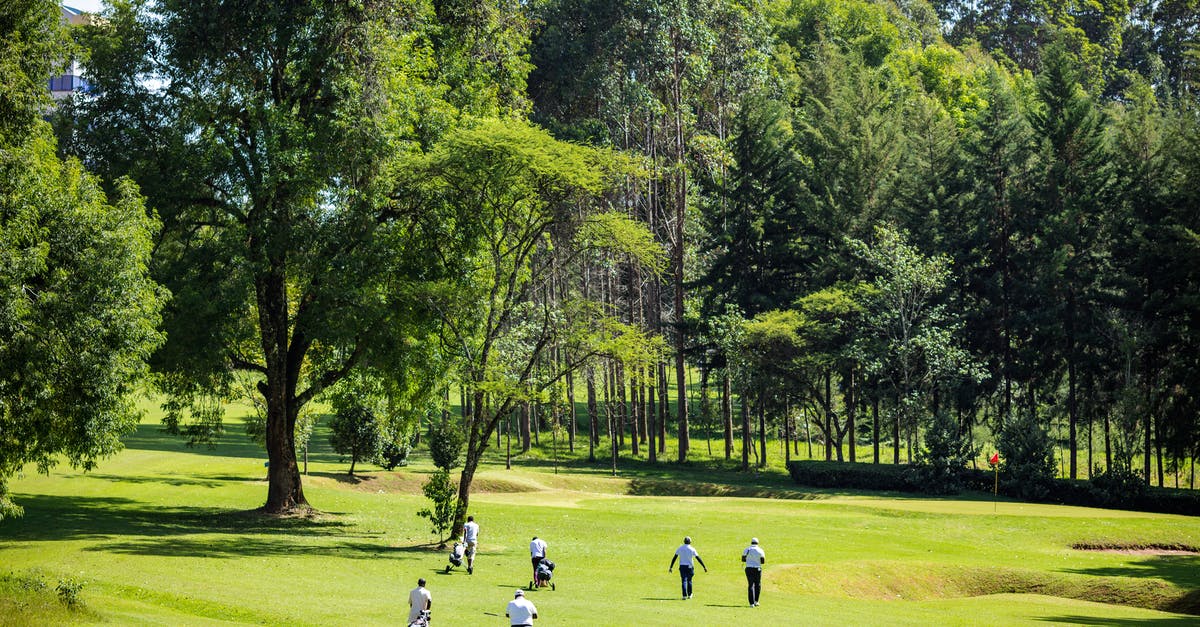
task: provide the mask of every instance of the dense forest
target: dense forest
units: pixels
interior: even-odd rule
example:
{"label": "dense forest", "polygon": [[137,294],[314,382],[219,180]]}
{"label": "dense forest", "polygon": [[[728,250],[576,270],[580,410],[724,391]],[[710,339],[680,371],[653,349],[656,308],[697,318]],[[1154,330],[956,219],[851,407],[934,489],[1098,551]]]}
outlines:
{"label": "dense forest", "polygon": [[385,0],[239,3],[119,1],[61,45],[84,60],[89,86],[52,115],[61,158],[93,171],[111,194],[136,188],[159,230],[148,270],[171,295],[162,308],[164,340],[149,361],[151,382],[169,398],[167,425],[199,445],[222,437],[224,402],[243,395],[256,401],[271,465],[268,511],[304,506],[295,445],[316,400],[340,412],[368,406],[394,443],[408,440],[416,423],[460,419],[467,452],[459,490],[458,524],[466,517],[472,473],[503,430],[515,423],[522,451],[540,431],[601,457],[687,462],[696,425],[724,434],[723,456],[748,468],[805,443],[827,460],[971,464],[993,442],[1005,459],[1042,455],[1042,465],[1073,479],[1113,473],[1160,485],[1192,487],[1200,439],[1200,6],[1195,0],[959,2],[839,0]]}

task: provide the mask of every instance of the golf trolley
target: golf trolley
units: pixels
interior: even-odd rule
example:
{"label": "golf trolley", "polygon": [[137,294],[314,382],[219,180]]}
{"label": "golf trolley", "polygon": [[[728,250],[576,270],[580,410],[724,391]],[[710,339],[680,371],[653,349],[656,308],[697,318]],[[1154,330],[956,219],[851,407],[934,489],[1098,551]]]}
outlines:
{"label": "golf trolley", "polygon": [[547,559],[543,558],[539,563],[535,573],[535,580],[530,582],[530,588],[541,587],[548,585],[551,587],[552,591],[556,589],[555,585],[551,580],[553,576],[553,572],[556,566],[555,563]]}
{"label": "golf trolley", "polygon": [[408,627],[428,627],[431,619],[431,611],[427,609],[422,611],[419,617],[414,621],[410,623]]}

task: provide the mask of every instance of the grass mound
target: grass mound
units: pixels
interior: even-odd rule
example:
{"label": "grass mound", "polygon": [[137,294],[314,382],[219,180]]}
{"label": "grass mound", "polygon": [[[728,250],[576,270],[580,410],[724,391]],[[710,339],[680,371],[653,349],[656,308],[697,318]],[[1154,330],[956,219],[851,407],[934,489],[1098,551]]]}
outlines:
{"label": "grass mound", "polygon": [[1200,615],[1200,591],[1186,589],[1160,579],[1086,575],[1028,570],[1015,568],[963,567],[941,564],[906,562],[860,562],[831,569],[826,566],[783,566],[771,574],[779,588],[800,592],[877,601],[920,601],[977,597],[1008,594],[1032,594],[1194,615]]}

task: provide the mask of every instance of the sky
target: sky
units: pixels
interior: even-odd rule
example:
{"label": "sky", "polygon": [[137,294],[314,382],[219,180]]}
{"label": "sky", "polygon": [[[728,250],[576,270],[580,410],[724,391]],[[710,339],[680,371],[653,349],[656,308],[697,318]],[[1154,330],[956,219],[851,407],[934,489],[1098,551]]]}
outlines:
{"label": "sky", "polygon": [[73,8],[81,10],[85,12],[99,12],[102,7],[102,0],[67,0],[61,3]]}

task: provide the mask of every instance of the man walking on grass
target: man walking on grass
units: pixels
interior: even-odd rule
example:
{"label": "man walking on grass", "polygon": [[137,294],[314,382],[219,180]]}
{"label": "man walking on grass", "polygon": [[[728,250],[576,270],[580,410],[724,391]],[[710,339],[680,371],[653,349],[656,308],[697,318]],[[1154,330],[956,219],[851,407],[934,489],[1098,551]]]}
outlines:
{"label": "man walking on grass", "polygon": [[682,591],[682,596],[684,600],[692,598],[692,581],[694,574],[693,559],[703,567],[706,573],[708,569],[692,545],[690,537],[684,537],[684,543],[676,551],[672,559],[668,572],[671,572],[677,560],[679,560]]}
{"label": "man walking on grass", "polygon": [[473,565],[476,552],[479,529],[479,525],[474,522],[474,517],[469,515],[463,529],[464,542],[466,545],[467,569],[468,574],[473,574]]}
{"label": "man walking on grass", "polygon": [[531,582],[530,586],[531,588],[538,584],[537,575],[538,567],[540,563],[546,556],[547,544],[536,536],[534,536],[530,544],[531,560],[534,578]]}
{"label": "man walking on grass", "polygon": [[750,545],[744,550],[741,558],[745,565],[745,572],[748,584],[748,596],[750,607],[758,607],[761,588],[761,580],[762,566],[765,562],[765,554],[759,546],[758,538],[752,538]]}

